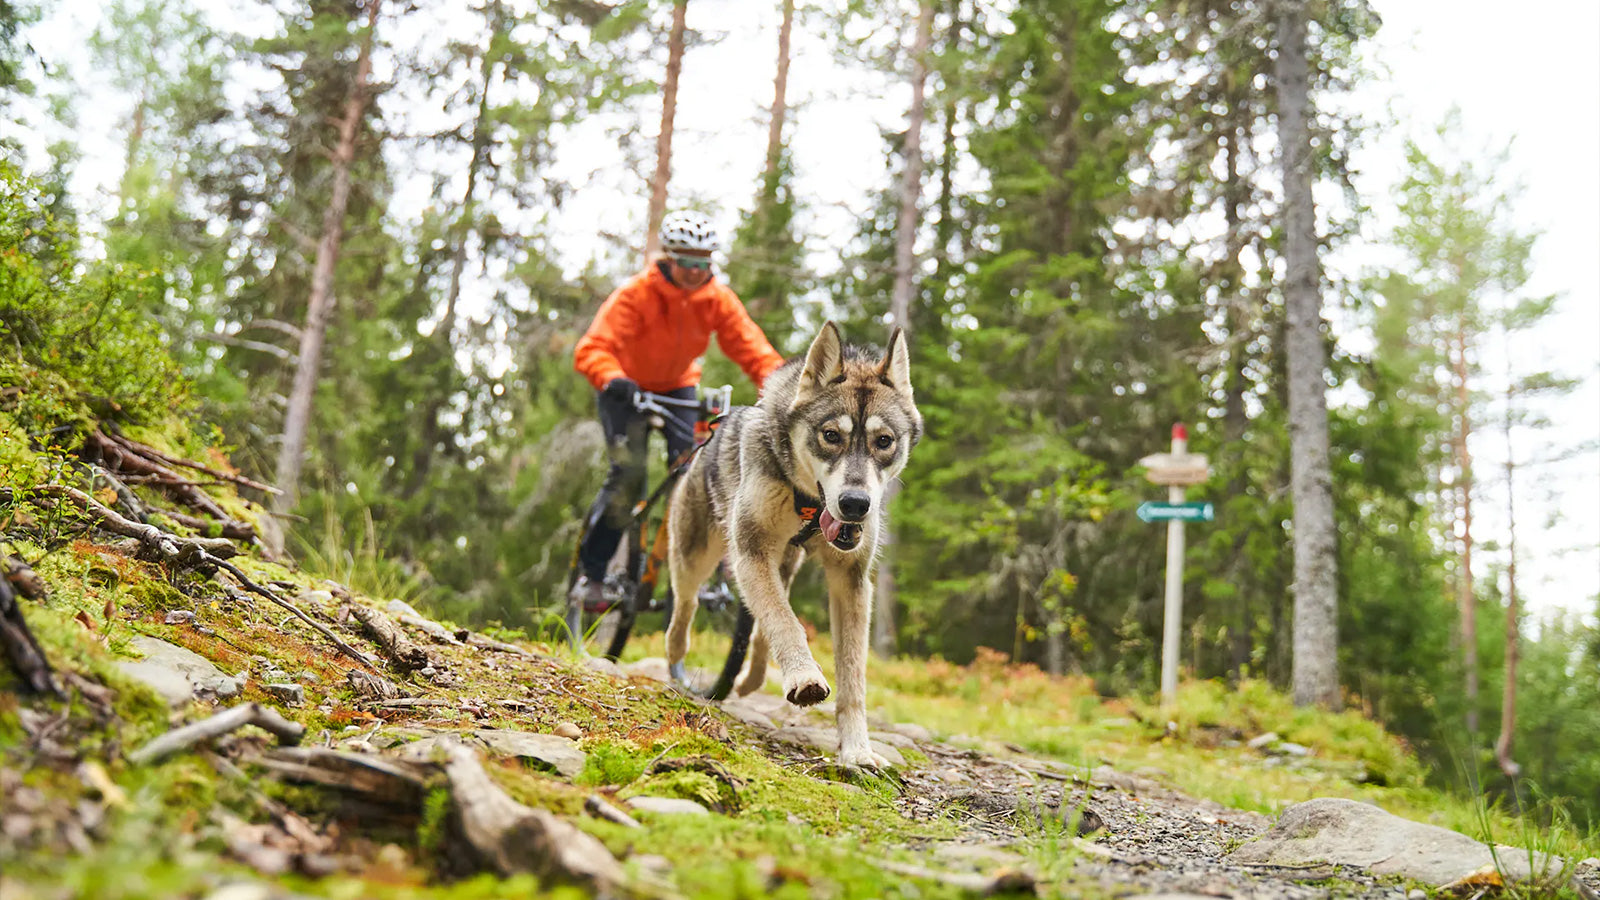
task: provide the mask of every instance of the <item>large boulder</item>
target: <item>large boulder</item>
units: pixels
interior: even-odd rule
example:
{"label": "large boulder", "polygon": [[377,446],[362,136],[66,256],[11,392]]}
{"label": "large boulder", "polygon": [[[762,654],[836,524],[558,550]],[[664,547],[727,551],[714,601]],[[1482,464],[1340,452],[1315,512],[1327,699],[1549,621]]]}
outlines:
{"label": "large boulder", "polygon": [[1531,854],[1527,850],[1502,846],[1494,848],[1449,829],[1403,819],[1366,803],[1336,798],[1318,798],[1289,807],[1274,827],[1229,855],[1230,860],[1243,863],[1285,865],[1328,863],[1357,866],[1379,875],[1398,875],[1438,886],[1449,884],[1488,867],[1497,870],[1508,880],[1526,880],[1535,874],[1552,877],[1561,870],[1562,860],[1541,854]]}

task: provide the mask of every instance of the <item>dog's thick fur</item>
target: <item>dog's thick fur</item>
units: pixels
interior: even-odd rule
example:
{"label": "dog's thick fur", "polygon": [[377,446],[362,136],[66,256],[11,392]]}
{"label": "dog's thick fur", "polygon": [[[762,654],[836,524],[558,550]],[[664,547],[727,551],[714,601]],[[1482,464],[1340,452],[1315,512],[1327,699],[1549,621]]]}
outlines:
{"label": "dog's thick fur", "polygon": [[[869,746],[864,705],[873,573],[885,489],[903,468],[923,426],[913,400],[906,338],[897,328],[880,360],[842,344],[836,325],[827,322],[803,358],[793,359],[768,377],[757,406],[736,408],[697,456],[671,498],[669,567],[675,604],[667,642],[668,661],[680,672],[699,588],[726,554],[737,586],[756,623],[747,664],[735,687],[742,696],[759,688],[764,681],[769,651],[781,671],[784,694],[790,702],[804,706],[819,703],[831,693],[825,677],[810,653],[803,628],[788,602],[789,585],[805,555],[815,555],[825,569],[836,663],[839,760],[843,765],[881,767],[887,762]],[[821,528],[798,547],[790,544],[805,524],[796,510],[796,493],[822,499]],[[856,530],[860,540],[845,550]]]}

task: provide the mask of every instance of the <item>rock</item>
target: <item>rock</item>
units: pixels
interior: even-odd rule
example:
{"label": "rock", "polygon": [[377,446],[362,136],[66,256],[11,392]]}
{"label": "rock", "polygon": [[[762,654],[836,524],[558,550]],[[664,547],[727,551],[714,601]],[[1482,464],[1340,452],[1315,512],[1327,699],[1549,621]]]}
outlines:
{"label": "rock", "polygon": [[324,606],[332,603],[334,596],[334,592],[327,590],[312,590],[304,593],[300,598],[316,606]]}
{"label": "rock", "polygon": [[888,730],[901,735],[915,741],[933,741],[933,735],[926,727],[913,723],[896,723],[888,726]]}
{"label": "rock", "polygon": [[553,735],[507,730],[484,729],[462,732],[419,730],[408,729],[399,733],[406,735],[421,735],[420,739],[407,744],[400,749],[401,756],[412,759],[429,759],[434,756],[436,748],[447,747],[457,743],[472,747],[481,747],[494,756],[510,756],[536,760],[554,768],[557,773],[566,778],[576,777],[584,768],[587,756],[571,740]]}
{"label": "rock", "polygon": [[167,613],[164,620],[165,624],[170,625],[175,625],[188,624],[194,622],[195,618],[195,614],[191,611],[185,610],[172,610]]}
{"label": "rock", "polygon": [[[776,731],[775,736],[781,740],[814,748],[829,754],[837,753],[839,745],[837,731],[831,727],[821,726],[785,725]],[[889,761],[892,766],[903,767],[907,764],[902,754],[895,748],[877,740],[869,740],[870,748]]]}
{"label": "rock", "polygon": [[580,728],[571,722],[561,722],[554,727],[553,734],[559,737],[571,740],[577,740],[581,738],[583,734]]}
{"label": "rock", "polygon": [[1247,742],[1246,746],[1251,749],[1256,750],[1262,749],[1281,740],[1281,737],[1275,732],[1268,732],[1252,739]]}
{"label": "rock", "polygon": [[871,731],[868,736],[871,740],[883,743],[898,749],[914,749],[916,742],[911,738],[896,732],[888,731]]}
{"label": "rock", "polygon": [[662,657],[648,657],[629,664],[620,668],[628,676],[644,677],[663,682],[670,682],[667,660]]}
{"label": "rock", "polygon": [[1296,743],[1284,741],[1278,744],[1273,748],[1273,752],[1281,753],[1285,755],[1302,757],[1311,755],[1310,748]]}
{"label": "rock", "polygon": [[1020,867],[1026,862],[1026,858],[991,844],[941,843],[933,846],[933,856],[941,861],[956,862],[967,862],[977,868],[992,867]]}
{"label": "rock", "polygon": [[721,708],[726,714],[747,724],[769,730],[775,729],[777,726],[771,717],[761,710],[758,704],[752,703],[748,697],[732,697],[722,702]]}
{"label": "rock", "polygon": [[139,634],[128,645],[145,656],[140,660],[118,660],[117,665],[127,675],[150,686],[173,706],[180,705],[199,695],[210,695],[220,698],[232,697],[240,691],[239,681],[225,674],[208,660],[182,647]]}
{"label": "rock", "polygon": [[304,688],[298,683],[269,683],[262,686],[264,690],[281,700],[296,705],[304,703],[305,699]]}
{"label": "rock", "polygon": [[626,799],[629,809],[653,813],[674,814],[708,815],[710,810],[695,801],[679,798],[646,796],[639,796]]}
{"label": "rock", "polygon": [[616,677],[623,677],[627,673],[615,662],[604,657],[592,656],[584,659],[584,664],[592,670]]}
{"label": "rock", "polygon": [[[1496,863],[1489,847],[1458,832],[1401,818],[1368,804],[1337,798],[1318,798],[1289,807],[1271,830],[1227,856],[1233,862],[1289,865],[1324,863],[1351,865],[1371,871],[1375,875],[1399,875],[1436,886],[1446,885]],[[1510,880],[1526,880],[1531,873],[1528,851],[1502,847],[1498,853],[1501,869]],[[1562,861],[1538,853],[1535,858],[1541,871],[1558,872]]]}

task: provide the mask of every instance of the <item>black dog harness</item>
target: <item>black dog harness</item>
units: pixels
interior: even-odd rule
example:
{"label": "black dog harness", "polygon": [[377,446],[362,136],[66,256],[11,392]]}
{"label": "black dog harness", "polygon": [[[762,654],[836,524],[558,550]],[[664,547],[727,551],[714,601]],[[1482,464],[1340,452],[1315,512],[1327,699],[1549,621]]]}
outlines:
{"label": "black dog harness", "polygon": [[[813,536],[822,532],[819,520],[824,504],[824,499],[807,495],[796,489],[794,493],[794,511],[802,520],[802,528],[789,542],[791,546],[800,547]],[[860,541],[861,527],[858,523],[841,523],[841,527],[836,537],[830,542],[837,550],[846,551],[854,550]],[[819,482],[818,487],[819,496],[823,493]]]}

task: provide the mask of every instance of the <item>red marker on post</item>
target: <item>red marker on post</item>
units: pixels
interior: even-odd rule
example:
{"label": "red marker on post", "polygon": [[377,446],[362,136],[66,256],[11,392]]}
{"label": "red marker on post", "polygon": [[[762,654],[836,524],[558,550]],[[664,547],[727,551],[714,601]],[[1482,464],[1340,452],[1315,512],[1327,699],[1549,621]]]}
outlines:
{"label": "red marker on post", "polygon": [[1170,453],[1147,456],[1141,462],[1147,469],[1147,480],[1168,487],[1168,503],[1145,503],[1138,508],[1138,516],[1145,521],[1167,521],[1168,529],[1161,682],[1162,701],[1169,704],[1175,700],[1182,615],[1183,560],[1185,548],[1184,524],[1186,520],[1209,521],[1212,517],[1211,503],[1193,504],[1185,502],[1185,487],[1202,483],[1210,477],[1206,456],[1187,453],[1188,431],[1183,423],[1172,425]]}

